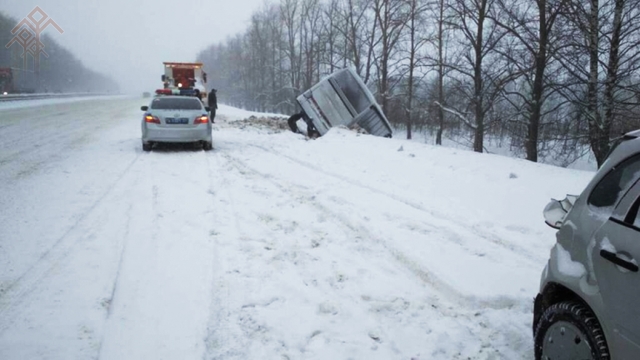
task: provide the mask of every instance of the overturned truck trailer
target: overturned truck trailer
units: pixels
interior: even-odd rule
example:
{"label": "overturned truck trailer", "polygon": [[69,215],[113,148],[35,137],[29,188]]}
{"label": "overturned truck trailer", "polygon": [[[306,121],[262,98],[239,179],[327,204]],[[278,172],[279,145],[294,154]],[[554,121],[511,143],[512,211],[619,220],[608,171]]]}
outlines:
{"label": "overturned truck trailer", "polygon": [[357,74],[352,69],[342,69],[333,73],[305,92],[296,99],[302,109],[301,113],[291,116],[289,124],[293,131],[299,131],[295,122],[302,117],[307,124],[309,136],[320,136],[328,132],[330,128],[342,125],[351,128],[356,125],[373,135],[385,137],[392,137],[392,130],[390,124],[372,94]]}

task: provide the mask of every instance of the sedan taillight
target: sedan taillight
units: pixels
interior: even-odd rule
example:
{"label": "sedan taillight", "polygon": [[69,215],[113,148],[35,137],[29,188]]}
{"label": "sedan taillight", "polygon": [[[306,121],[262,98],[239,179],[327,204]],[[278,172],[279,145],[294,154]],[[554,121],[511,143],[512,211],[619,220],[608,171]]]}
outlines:
{"label": "sedan taillight", "polygon": [[145,115],[145,119],[144,117],[146,123],[151,123],[160,124],[160,121],[158,117],[150,115]]}
{"label": "sedan taillight", "polygon": [[209,122],[209,117],[204,115],[202,116],[200,116],[195,119],[194,124],[205,124]]}

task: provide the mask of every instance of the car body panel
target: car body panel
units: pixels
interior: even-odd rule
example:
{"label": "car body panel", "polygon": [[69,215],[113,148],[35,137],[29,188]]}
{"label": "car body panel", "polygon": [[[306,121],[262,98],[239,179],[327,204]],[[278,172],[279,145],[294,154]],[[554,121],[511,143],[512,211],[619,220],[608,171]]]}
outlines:
{"label": "car body panel", "polygon": [[345,105],[340,98],[336,96],[333,88],[329,81],[323,81],[310,90],[301,95],[305,101],[298,101],[305,112],[312,120],[318,131],[323,135],[332,127],[343,125],[346,127],[354,116]]}
{"label": "car body panel", "polygon": [[145,143],[152,142],[185,143],[201,141],[212,142],[211,130],[211,126],[207,126],[206,124],[200,125],[191,129],[182,129],[176,128],[170,129],[158,127],[157,125],[152,124],[144,129],[142,138]]}
{"label": "car body panel", "polygon": [[614,330],[610,340],[616,343],[615,347],[624,353],[640,354],[640,274],[618,265],[606,258],[602,251],[608,252],[616,257],[637,265],[640,258],[640,228],[633,227],[637,214],[630,224],[625,223],[625,217],[632,207],[637,205],[640,198],[640,184],[636,184],[620,203],[615,212],[594,235],[595,245],[592,250],[593,267],[603,301],[608,310],[609,319],[614,325]]}
{"label": "car body panel", "polygon": [[[630,133],[616,148],[573,204],[564,216],[558,211],[558,205],[549,204],[546,209],[553,208],[552,222],[562,217],[557,235],[557,242],[551,251],[549,261],[542,273],[539,297],[551,288],[558,285],[576,294],[594,312],[602,327],[613,359],[640,359],[640,273],[624,269],[602,256],[601,251],[606,250],[618,257],[633,263],[640,261],[640,229],[635,225],[637,214],[630,214],[630,210],[640,202],[640,138]],[[544,310],[536,306],[535,321]],[[636,215],[633,220],[627,214]],[[611,259],[612,254],[604,254]],[[538,297],[535,305],[539,305]]]}
{"label": "car body panel", "polygon": [[[142,139],[143,143],[158,142],[177,143],[198,142],[200,141],[212,143],[212,126],[210,120],[205,123],[195,124],[195,119],[204,116],[208,116],[205,107],[198,98],[183,96],[171,96],[172,99],[187,99],[191,101],[195,101],[199,103],[199,109],[158,109],[153,106],[156,101],[162,97],[155,98],[151,103],[145,115],[155,116],[159,119],[160,124],[146,122],[143,117],[141,125],[142,131]],[[183,123],[171,123],[172,120],[180,120],[184,119]]]}

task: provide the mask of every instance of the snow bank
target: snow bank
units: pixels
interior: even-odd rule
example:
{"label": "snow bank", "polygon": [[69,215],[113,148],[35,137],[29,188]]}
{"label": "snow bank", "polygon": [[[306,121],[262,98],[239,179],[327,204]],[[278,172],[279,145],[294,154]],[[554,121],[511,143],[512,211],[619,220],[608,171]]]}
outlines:
{"label": "snow bank", "polygon": [[287,115],[272,113],[262,113],[250,111],[233,107],[223,104],[218,104],[218,110],[217,114],[221,115],[231,120],[240,120],[248,118],[252,116],[257,117],[272,117],[287,118],[291,115]]}

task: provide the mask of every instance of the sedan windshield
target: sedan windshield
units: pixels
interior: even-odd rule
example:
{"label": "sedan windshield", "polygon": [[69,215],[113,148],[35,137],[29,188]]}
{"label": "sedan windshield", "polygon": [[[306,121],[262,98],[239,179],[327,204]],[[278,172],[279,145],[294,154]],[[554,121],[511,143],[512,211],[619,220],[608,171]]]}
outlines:
{"label": "sedan windshield", "polygon": [[162,98],[157,98],[153,100],[151,107],[152,109],[161,110],[198,110],[202,109],[202,104],[199,99],[193,98],[194,99],[186,98],[173,98],[166,97]]}

